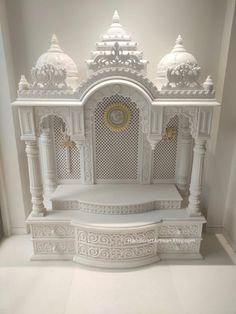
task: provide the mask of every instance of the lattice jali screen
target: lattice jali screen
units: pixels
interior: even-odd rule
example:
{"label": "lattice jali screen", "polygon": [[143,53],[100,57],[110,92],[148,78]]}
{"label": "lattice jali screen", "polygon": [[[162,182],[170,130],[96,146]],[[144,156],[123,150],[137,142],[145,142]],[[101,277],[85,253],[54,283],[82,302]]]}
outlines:
{"label": "lattice jali screen", "polygon": [[[95,179],[97,183],[104,183],[110,181],[119,182],[138,182],[139,151],[139,143],[141,135],[139,116],[139,110],[134,102],[132,102],[130,98],[117,95],[112,95],[114,96],[104,98],[97,106],[95,110],[94,132],[95,144]],[[107,107],[114,103],[121,103],[127,106],[131,113],[131,119],[128,128],[123,130],[117,131],[111,130],[106,124],[104,117],[104,113]]]}
{"label": "lattice jali screen", "polygon": [[167,141],[163,139],[156,145],[153,155],[153,181],[158,180],[170,180],[175,178],[176,161],[177,149],[177,141],[178,133],[179,119],[177,115],[171,119],[167,125],[167,127],[172,127],[176,129],[177,133],[175,138],[169,141]]}
{"label": "lattice jali screen", "polygon": [[[78,180],[81,178],[80,159],[80,154],[79,149],[75,146],[69,149],[69,154],[67,155],[66,147],[65,149],[63,146],[63,138],[62,130],[65,130],[65,125],[64,121],[60,118],[56,116],[52,116],[52,124],[54,137],[55,149],[56,166],[57,172],[57,179],[60,180]],[[70,167],[69,169],[68,164],[69,162]],[[69,160],[66,159],[69,157]]]}

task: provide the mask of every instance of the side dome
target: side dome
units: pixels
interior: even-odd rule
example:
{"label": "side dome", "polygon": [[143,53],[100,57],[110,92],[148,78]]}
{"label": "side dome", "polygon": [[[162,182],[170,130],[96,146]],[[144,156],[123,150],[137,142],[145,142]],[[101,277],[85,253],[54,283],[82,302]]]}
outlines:
{"label": "side dome", "polygon": [[167,54],[162,58],[157,67],[157,86],[160,88],[167,83],[167,73],[168,69],[175,67],[181,64],[188,63],[192,65],[196,65],[197,67],[197,61],[195,57],[191,54],[187,52],[183,45],[183,41],[181,36],[179,35],[176,40],[175,45],[171,52]]}
{"label": "side dome", "polygon": [[67,84],[73,88],[73,89],[77,88],[78,84],[78,69],[74,61],[65,53],[63,51],[59,45],[59,43],[56,35],[54,34],[53,34],[50,47],[47,52],[43,53],[39,58],[36,63],[35,68],[40,69],[44,66],[49,64],[52,65],[57,68],[64,68],[66,71],[67,78],[66,79]]}

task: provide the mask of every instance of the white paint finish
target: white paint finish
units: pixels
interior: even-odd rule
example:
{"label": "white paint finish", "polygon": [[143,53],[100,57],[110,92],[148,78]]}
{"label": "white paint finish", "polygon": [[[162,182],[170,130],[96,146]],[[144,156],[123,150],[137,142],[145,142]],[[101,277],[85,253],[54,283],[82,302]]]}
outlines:
{"label": "white paint finish", "polygon": [[11,108],[10,104],[15,93],[14,86],[14,81],[11,56],[11,44],[8,37],[8,27],[6,17],[5,5],[2,0],[0,3],[0,58],[1,79],[0,90],[0,127],[1,141],[0,146],[1,170],[1,185],[5,186],[1,189],[5,194],[3,198],[1,196],[1,207],[4,212],[2,215],[4,220],[5,230],[6,235],[17,232],[19,229],[21,234],[23,230],[26,234],[25,218],[29,212],[30,206],[28,201],[28,197],[27,166],[24,153],[24,146],[20,141],[19,135],[20,133],[18,117],[17,111]]}
{"label": "white paint finish", "polygon": [[236,94],[235,90],[236,68],[235,58],[236,48],[236,13],[234,10],[234,16],[232,28],[231,39],[229,49],[228,60],[225,77],[225,81],[222,102],[222,110],[219,125],[219,133],[216,148],[214,155],[211,155],[215,160],[209,159],[210,164],[208,168],[209,170],[207,195],[204,196],[208,211],[208,223],[209,227],[220,227],[225,226],[229,235],[231,235],[231,240],[235,243],[236,239],[235,234],[236,225],[235,218],[235,206],[234,202],[235,186],[234,180],[235,172],[234,166],[235,162],[236,133],[235,128],[236,113],[235,100]]}

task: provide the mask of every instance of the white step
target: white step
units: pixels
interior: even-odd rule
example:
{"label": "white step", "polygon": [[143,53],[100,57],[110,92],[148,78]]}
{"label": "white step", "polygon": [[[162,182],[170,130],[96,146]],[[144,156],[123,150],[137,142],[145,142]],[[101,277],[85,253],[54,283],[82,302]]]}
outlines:
{"label": "white step", "polygon": [[139,185],[135,184],[104,184],[100,185],[59,185],[51,198],[53,210],[79,210],[83,212],[101,214],[130,214],[141,213],[159,209],[180,209],[181,207],[182,198],[174,184]]}

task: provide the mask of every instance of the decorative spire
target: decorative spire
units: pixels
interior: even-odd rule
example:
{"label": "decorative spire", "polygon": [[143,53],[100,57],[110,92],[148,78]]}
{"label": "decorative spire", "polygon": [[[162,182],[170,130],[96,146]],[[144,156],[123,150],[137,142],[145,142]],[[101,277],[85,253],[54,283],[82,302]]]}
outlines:
{"label": "decorative spire", "polygon": [[182,35],[178,35],[178,36],[175,43],[178,45],[182,45],[183,44],[183,40],[181,36]]}
{"label": "decorative spire", "polygon": [[48,52],[63,52],[60,46],[59,47],[59,42],[57,36],[54,34],[53,33],[51,40],[51,44],[49,50],[48,48]]}
{"label": "decorative spire", "polygon": [[24,75],[21,75],[20,81],[18,85],[19,92],[20,91],[29,89],[30,86]]}
{"label": "decorative spire", "polygon": [[214,85],[213,81],[211,77],[211,75],[208,75],[204,83],[203,82],[203,87],[204,89],[209,91],[213,91],[214,87]]}
{"label": "decorative spire", "polygon": [[120,23],[120,18],[117,10],[115,10],[113,15],[112,22],[115,23]]}
{"label": "decorative spire", "polygon": [[184,52],[186,51],[183,45],[183,40],[181,36],[182,35],[178,35],[177,39],[176,40],[175,45],[172,51],[173,52]]}

